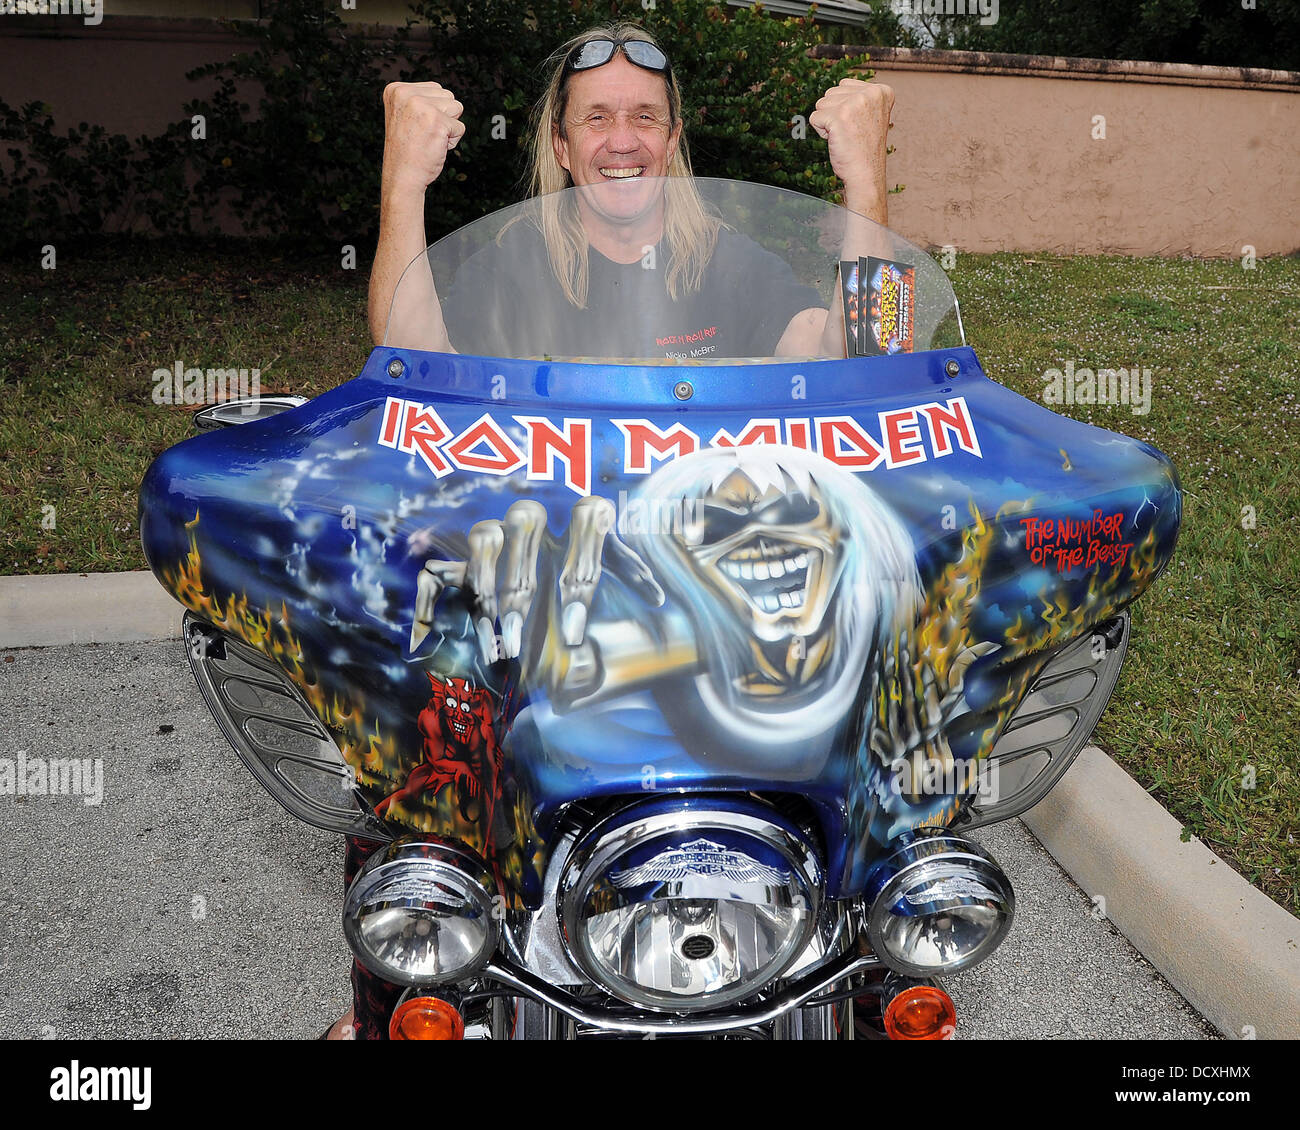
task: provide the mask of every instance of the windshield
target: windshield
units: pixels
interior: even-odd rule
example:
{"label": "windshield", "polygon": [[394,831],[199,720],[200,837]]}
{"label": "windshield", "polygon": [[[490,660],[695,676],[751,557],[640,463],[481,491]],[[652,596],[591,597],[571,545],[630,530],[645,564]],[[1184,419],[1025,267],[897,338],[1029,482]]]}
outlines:
{"label": "windshield", "polygon": [[391,306],[384,344],[402,348],[525,359],[664,364],[733,363],[777,358],[826,359],[920,351],[964,344],[956,299],[945,272],[921,249],[876,223],[817,198],[768,186],[705,178],[639,176],[536,197],[473,222],[431,246],[404,271]]}

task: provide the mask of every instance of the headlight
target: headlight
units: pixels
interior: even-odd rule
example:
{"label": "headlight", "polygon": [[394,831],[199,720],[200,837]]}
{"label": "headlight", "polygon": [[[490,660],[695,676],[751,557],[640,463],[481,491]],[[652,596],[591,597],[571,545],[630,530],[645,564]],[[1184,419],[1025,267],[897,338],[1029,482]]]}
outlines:
{"label": "headlight", "polygon": [[717,1007],[747,997],[778,977],[808,945],[817,917],[822,871],[803,834],[764,805],[675,798],[635,806],[602,825],[577,845],[566,866],[559,894],[564,937],[573,960],[590,978],[626,1002],[651,1009],[685,1012]]}
{"label": "headlight", "polygon": [[866,889],[869,897],[868,936],[876,955],[891,968],[910,977],[930,977],[970,968],[988,956],[1000,943],[1010,927],[1014,912],[1014,895],[1009,881],[993,859],[973,842],[948,834],[921,836],[892,851],[874,868]]}
{"label": "headlight", "polygon": [[433,985],[457,982],[479,971],[497,948],[498,926],[492,912],[495,886],[484,864],[469,849],[440,841],[406,837],[374,853],[355,878],[345,899],[344,930],[351,949],[365,967],[386,981],[404,985]]}

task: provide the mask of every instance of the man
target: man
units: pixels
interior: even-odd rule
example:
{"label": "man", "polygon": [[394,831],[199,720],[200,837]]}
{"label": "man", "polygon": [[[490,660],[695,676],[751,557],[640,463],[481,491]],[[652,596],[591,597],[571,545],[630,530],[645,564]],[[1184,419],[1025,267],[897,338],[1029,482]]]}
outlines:
{"label": "man", "polygon": [[[539,197],[575,185],[586,247],[577,264],[563,260],[566,244],[522,226],[503,235],[501,254],[485,253],[469,261],[455,279],[432,279],[426,266],[418,263],[402,282],[397,308],[391,305],[399,277],[424,249],[424,197],[464,130],[461,104],[438,83],[392,84],[385,90],[386,131],[380,239],[370,286],[370,326],[375,341],[425,349],[509,355],[655,356],[653,326],[684,327],[683,312],[717,330],[715,355],[843,356],[842,311],[822,308],[819,295],[799,284],[783,264],[742,236],[708,229],[692,185],[677,84],[666,56],[639,25],[624,23],[585,32],[559,49],[538,111],[532,149],[532,192]],[[844,182],[846,207],[883,225],[886,221],[885,149],[893,92],[884,86],[847,78],[820,98],[808,122],[829,142],[831,166]],[[666,264],[650,275],[640,270],[646,250],[667,241]],[[674,208],[679,221],[665,230],[665,207]],[[508,293],[513,278],[529,293]],[[700,231],[690,235],[691,217],[698,213]],[[533,318],[533,326],[515,324],[520,315]]]}
{"label": "man", "polygon": [[[559,49],[539,110],[532,148],[532,193],[538,197],[576,186],[585,251],[565,267],[548,244],[529,244],[527,231],[515,232],[505,255],[544,254],[551,262],[531,273],[534,288],[544,275],[555,284],[551,298],[557,323],[589,343],[598,341],[610,295],[642,284],[641,297],[670,306],[686,292],[743,291],[744,301],[719,308],[749,322],[742,326],[719,326],[719,334],[730,334],[729,351],[748,348],[777,355],[843,356],[842,310],[822,308],[817,293],[798,284],[788,270],[766,272],[766,296],[756,301],[750,269],[763,251],[703,225],[708,241],[689,238],[692,213],[689,158],[683,131],[680,95],[667,58],[642,27],[625,23],[588,30]],[[473,279],[435,280],[423,262],[415,263],[425,250],[424,195],[442,174],[448,153],[465,133],[461,103],[438,83],[391,83],[384,92],[386,138],[382,182],[380,237],[369,290],[369,323],[374,341],[445,352],[495,345],[474,330],[476,322],[490,328],[489,339],[510,334],[508,317],[517,307],[510,296],[482,293]],[[844,183],[845,206],[883,226],[887,220],[885,156],[893,91],[885,86],[847,78],[820,98],[808,123],[829,143],[831,166]],[[326,1038],[380,1038],[402,987],[389,985],[353,963],[354,1006],[327,1031]],[[666,267],[633,284],[646,247],[674,242],[664,220],[671,206],[686,216],[687,237],[670,247]],[[375,844],[349,839],[345,882],[349,882]],[[402,281],[400,309],[391,309],[398,281],[413,262],[416,273]],[[779,324],[771,325],[770,310],[783,308]],[[449,285],[445,300],[439,297],[438,284]],[[500,285],[506,273],[488,273]]]}

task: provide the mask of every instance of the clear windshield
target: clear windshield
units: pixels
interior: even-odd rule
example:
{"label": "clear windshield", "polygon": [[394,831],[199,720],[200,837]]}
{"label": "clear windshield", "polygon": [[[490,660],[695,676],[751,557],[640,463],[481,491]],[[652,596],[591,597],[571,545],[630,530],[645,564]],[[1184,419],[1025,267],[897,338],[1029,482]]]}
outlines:
{"label": "clear windshield", "polygon": [[483,218],[438,241],[405,270],[394,295],[384,344],[405,348],[498,357],[622,363],[699,364],[877,355],[950,347],[964,343],[955,295],[944,271],[919,248],[878,224],[823,200],[768,186],[714,179],[630,177],[531,199]]}

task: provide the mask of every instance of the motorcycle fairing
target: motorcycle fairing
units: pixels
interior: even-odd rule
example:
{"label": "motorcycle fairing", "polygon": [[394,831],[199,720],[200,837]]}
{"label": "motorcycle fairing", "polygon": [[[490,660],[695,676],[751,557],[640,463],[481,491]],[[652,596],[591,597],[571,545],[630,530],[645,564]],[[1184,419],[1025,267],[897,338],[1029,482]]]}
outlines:
{"label": "motorcycle fairing", "polygon": [[[486,855],[513,901],[535,907],[558,816],[568,802],[670,790],[801,795],[813,809],[826,848],[829,896],[857,894],[883,845],[904,830],[949,825],[971,793],[976,770],[1035,675],[1059,647],[1113,616],[1142,592],[1172,556],[1181,500],[1171,463],[1150,445],[1059,416],[988,380],[969,348],[827,362],[684,367],[514,361],[378,348],[355,380],[274,418],[193,437],[159,456],[141,489],[144,552],[161,582],[188,608],[279,662],[337,742],[367,800],[394,826],[457,838]],[[470,539],[504,530],[537,546],[536,590],[523,622],[474,601]],[[475,751],[426,720],[444,709],[449,685],[455,702],[474,703]],[[590,612],[569,612],[584,584]]]}

